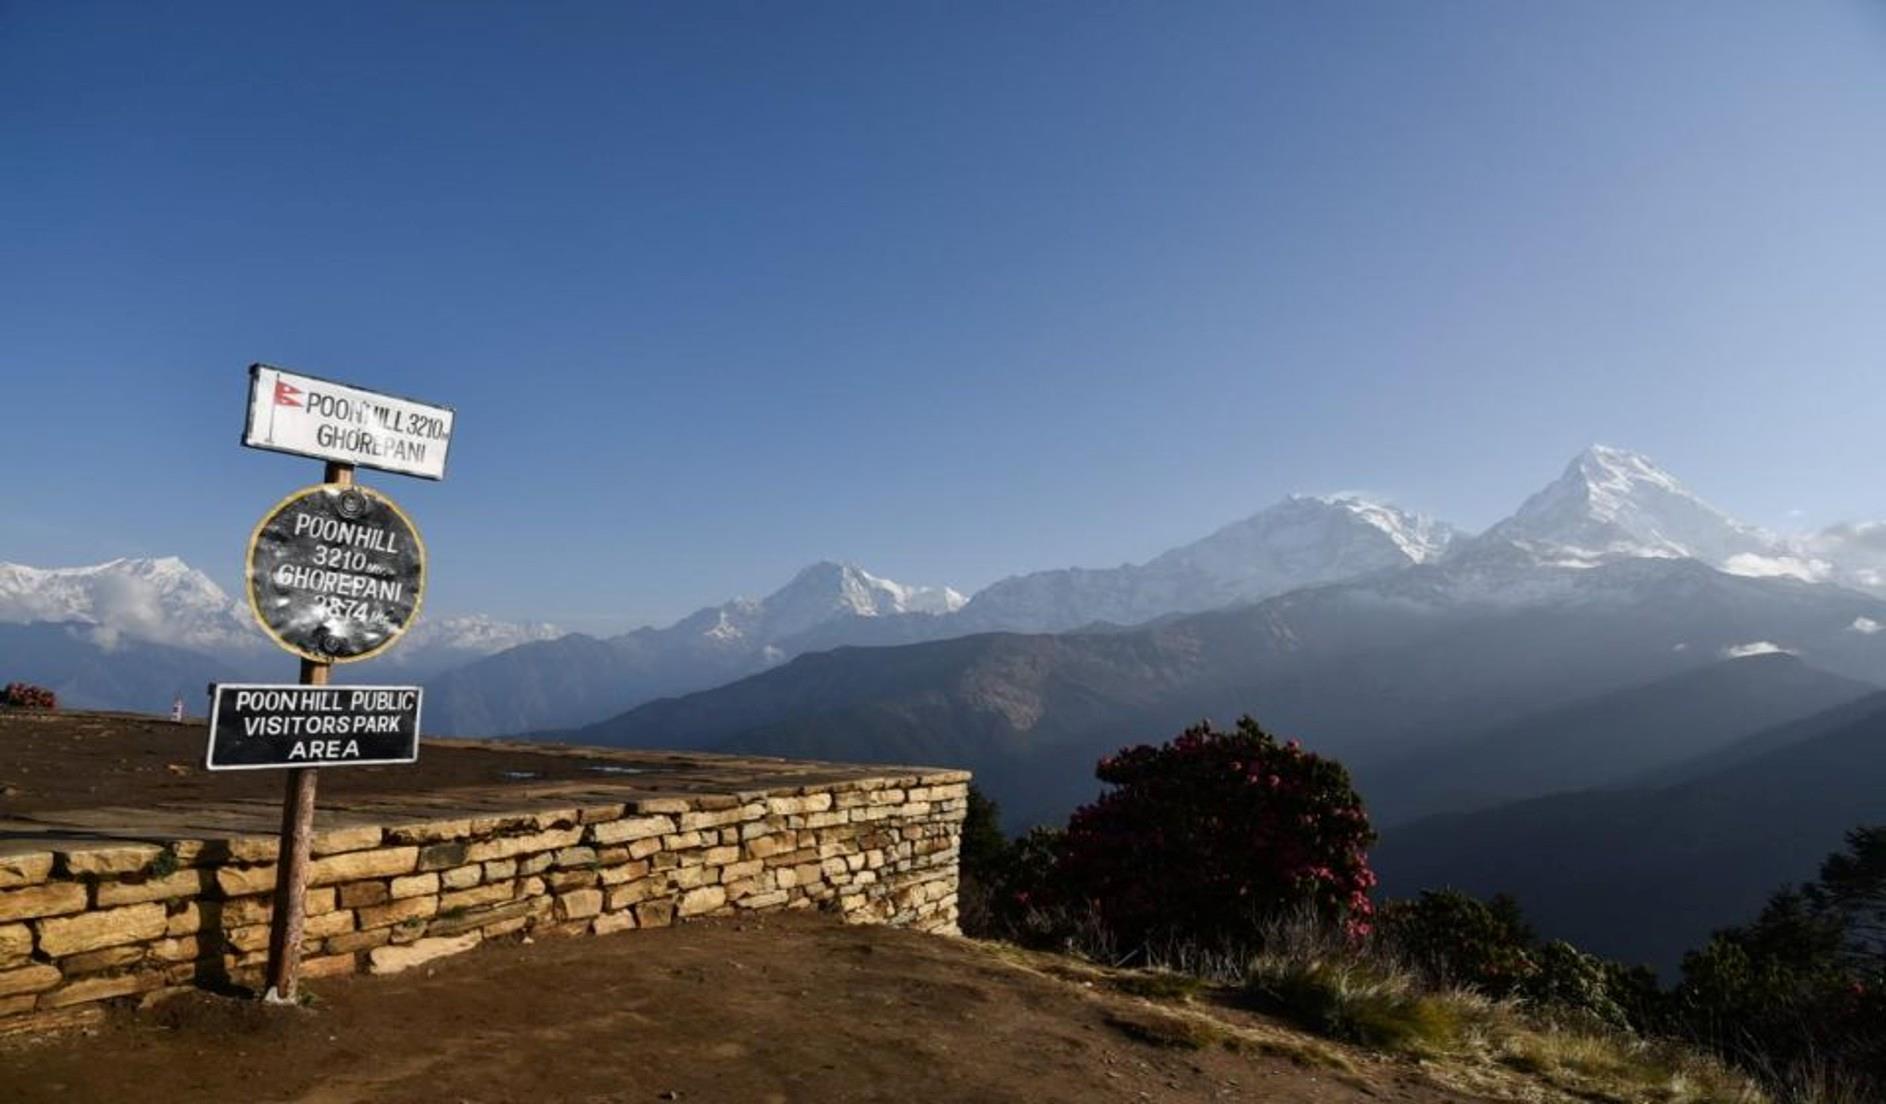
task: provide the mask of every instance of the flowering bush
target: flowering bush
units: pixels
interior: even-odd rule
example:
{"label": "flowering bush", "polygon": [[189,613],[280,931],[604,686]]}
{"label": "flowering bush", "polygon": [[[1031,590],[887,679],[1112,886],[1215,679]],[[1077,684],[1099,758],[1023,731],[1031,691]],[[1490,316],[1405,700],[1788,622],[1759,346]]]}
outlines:
{"label": "flowering bush", "polygon": [[1375,836],[1343,766],[1304,750],[1294,741],[1280,742],[1247,716],[1228,732],[1201,723],[1164,745],[1131,747],[1100,761],[1095,774],[1113,788],[1072,815],[1060,847],[1054,887],[1091,911],[1123,948],[1135,948],[1162,939],[1216,942],[1255,942],[1264,922],[1286,910],[1311,912],[1341,923],[1355,939],[1368,934],[1374,910],[1368,893],[1376,883],[1365,853]]}
{"label": "flowering bush", "polygon": [[16,681],[8,684],[0,692],[0,703],[8,706],[50,709],[57,709],[56,695],[50,690],[36,685]]}

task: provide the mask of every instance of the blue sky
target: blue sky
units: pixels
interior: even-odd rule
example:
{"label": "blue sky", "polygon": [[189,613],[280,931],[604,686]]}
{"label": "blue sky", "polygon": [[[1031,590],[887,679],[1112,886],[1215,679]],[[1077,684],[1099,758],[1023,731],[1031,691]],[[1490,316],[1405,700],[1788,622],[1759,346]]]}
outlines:
{"label": "blue sky", "polygon": [[433,607],[615,628],[772,587],[815,558],[851,559],[892,578],[972,589],[1018,570],[1141,559],[1300,490],[1367,489],[1474,528],[1495,521],[1593,439],[1642,449],[1731,511],[1780,529],[1886,515],[1886,10],[1871,3],[1486,3],[573,4],[211,5],[0,4],[0,345],[9,505],[0,516],[0,558],[47,565],[177,553],[234,587],[247,529],[284,491],[317,478],[313,463],[238,448],[246,365],[257,359],[456,406],[460,426],[446,483],[369,475],[412,511],[432,545]]}

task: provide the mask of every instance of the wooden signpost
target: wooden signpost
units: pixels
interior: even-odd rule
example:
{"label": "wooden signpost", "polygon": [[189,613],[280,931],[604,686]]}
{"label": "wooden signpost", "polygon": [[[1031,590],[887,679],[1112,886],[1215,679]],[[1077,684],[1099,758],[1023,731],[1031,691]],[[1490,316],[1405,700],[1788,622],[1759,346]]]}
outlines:
{"label": "wooden signpost", "polygon": [[248,548],[247,586],[252,612],[271,639],[300,658],[300,681],[286,685],[223,685],[215,688],[206,765],[211,770],[286,768],[288,777],[282,815],[265,1000],[282,1004],[296,1001],[318,767],[413,762],[417,759],[421,691],[415,686],[351,686],[326,689],[333,664],[367,659],[391,646],[417,619],[425,584],[425,549],[415,526],[389,497],[354,483],[355,465],[442,480],[455,417],[452,410],[258,364],[252,366],[243,445],[323,459],[324,480],[285,498],[257,524]]}

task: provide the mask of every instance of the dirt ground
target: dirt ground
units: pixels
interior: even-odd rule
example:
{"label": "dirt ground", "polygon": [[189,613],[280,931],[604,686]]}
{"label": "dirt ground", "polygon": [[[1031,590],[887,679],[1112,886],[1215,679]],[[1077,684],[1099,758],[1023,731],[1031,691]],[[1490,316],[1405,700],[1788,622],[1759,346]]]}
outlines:
{"label": "dirt ground", "polygon": [[[202,767],[208,733],[202,720],[179,724],[145,715],[77,712],[43,712],[0,709],[0,817],[54,810],[280,797],[284,784],[283,771],[207,771]],[[609,782],[629,779],[658,786],[665,780],[661,753],[644,753],[636,771],[625,775],[620,764],[602,759],[519,748],[465,746],[426,739],[417,764],[323,769],[319,786],[323,800],[449,790],[469,787],[565,781]]]}
{"label": "dirt ground", "polygon": [[614,935],[488,946],[397,976],[316,980],[310,1007],[286,1010],[193,993],[141,1013],[123,1011],[90,1033],[0,1044],[0,1101],[292,1101],[314,1104],[353,1102],[733,1102],[1264,1101],[1339,1104],[1364,1101],[1430,1104],[1467,1099],[1429,1086],[1408,1067],[1360,1058],[1347,1073],[1214,1037],[1194,1048],[1165,1038],[1163,1007],[1078,975],[1058,976],[1021,957],[962,940],[875,927],[847,927],[818,915],[794,914]]}

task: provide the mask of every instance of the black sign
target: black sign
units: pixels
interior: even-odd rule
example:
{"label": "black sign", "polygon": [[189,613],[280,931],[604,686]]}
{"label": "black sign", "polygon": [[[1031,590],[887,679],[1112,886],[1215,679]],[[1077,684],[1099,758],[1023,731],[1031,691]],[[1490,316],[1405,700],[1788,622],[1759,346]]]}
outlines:
{"label": "black sign", "polygon": [[417,619],[424,581],[424,548],[414,524],[388,497],[367,487],[325,484],[303,489],[283,500],[257,525],[249,547],[247,588],[253,613],[270,636],[284,648],[314,662],[332,663],[366,659],[391,645]]}
{"label": "black sign", "polygon": [[417,686],[329,686],[217,684],[213,702],[206,765],[209,770],[225,770],[402,763],[416,762],[422,692]]}

